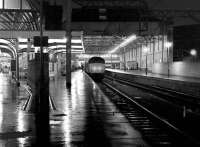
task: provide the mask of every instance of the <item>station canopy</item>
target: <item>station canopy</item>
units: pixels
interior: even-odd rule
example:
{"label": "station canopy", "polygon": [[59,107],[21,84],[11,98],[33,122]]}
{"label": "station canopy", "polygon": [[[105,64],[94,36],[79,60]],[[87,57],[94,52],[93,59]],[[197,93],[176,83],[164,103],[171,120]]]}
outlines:
{"label": "station canopy", "polygon": [[[172,0],[160,0],[162,1],[154,0],[151,1],[143,0],[85,0],[72,0],[73,9],[75,9],[82,12],[83,8],[85,13],[92,11],[98,8],[98,13],[102,14],[97,17],[101,21],[94,22],[92,17],[97,15],[91,15],[90,22],[77,22],[81,18],[71,18],[76,22],[72,22],[72,26],[83,30],[88,32],[83,34],[82,41],[81,43],[84,48],[85,53],[91,54],[100,53],[104,54],[108,53],[114,49],[117,51],[117,47],[118,48],[122,47],[124,42],[132,35],[137,34],[136,30],[132,31],[134,27],[131,22],[118,22],[114,20],[118,19],[114,14],[112,19],[112,15],[106,16],[102,15],[108,11],[113,10],[120,8],[127,11],[132,9],[137,11],[138,10],[141,12],[145,12],[146,10],[162,8],[163,9],[167,8],[177,9],[183,5],[179,5]],[[40,4],[40,0],[0,0],[0,9],[1,13],[0,18],[0,30],[4,30],[12,32],[13,31],[39,31],[39,24],[40,16],[39,12]],[[66,0],[62,0],[58,1],[54,0],[44,0],[44,2],[55,3],[63,6],[63,21],[62,19],[63,26],[62,31],[66,30],[65,29],[65,22],[66,4]],[[138,17],[136,16],[133,21],[138,23]],[[198,5],[192,5],[186,5],[192,8]],[[134,16],[132,15],[127,16],[127,20],[132,17]],[[141,37],[137,37],[137,41],[141,41]],[[110,22],[103,19],[107,19],[110,18],[111,20]],[[154,17],[149,17],[154,21]],[[118,31],[115,30],[118,29]]]}
{"label": "station canopy", "polygon": [[30,30],[30,31],[39,29],[39,14],[37,10],[37,4],[38,6],[37,0],[0,0],[0,14],[1,12],[0,19],[0,30],[5,30],[12,31],[16,30],[19,31]]}

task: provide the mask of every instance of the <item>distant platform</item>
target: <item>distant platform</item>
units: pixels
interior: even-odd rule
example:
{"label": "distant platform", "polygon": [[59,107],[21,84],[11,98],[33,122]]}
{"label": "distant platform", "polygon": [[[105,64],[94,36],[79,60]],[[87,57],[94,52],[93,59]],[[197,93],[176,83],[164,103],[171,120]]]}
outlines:
{"label": "distant platform", "polygon": [[199,89],[200,85],[200,79],[198,78],[187,77],[177,76],[171,76],[157,74],[149,73],[146,75],[144,71],[134,70],[128,70],[110,69],[106,69],[106,74],[111,74],[118,78],[126,78],[127,80],[131,80],[138,83],[145,84],[151,86],[155,86],[165,88],[170,90],[174,90],[178,92],[180,92],[191,95],[196,97],[200,97],[200,93]]}
{"label": "distant platform", "polygon": [[112,69],[105,69],[108,71],[116,72],[120,73],[131,74],[141,76],[143,76],[155,78],[168,79],[172,80],[181,81],[195,83],[200,83],[200,78],[194,77],[177,76],[171,75],[168,77],[167,75],[157,74],[152,73],[148,72],[147,71],[147,76],[145,72],[146,71],[136,70],[128,70]]}

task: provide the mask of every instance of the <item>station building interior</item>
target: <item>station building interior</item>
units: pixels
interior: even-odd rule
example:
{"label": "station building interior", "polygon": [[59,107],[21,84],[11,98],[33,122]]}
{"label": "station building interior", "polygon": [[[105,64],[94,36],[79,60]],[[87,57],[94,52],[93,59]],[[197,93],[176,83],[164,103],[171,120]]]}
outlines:
{"label": "station building interior", "polygon": [[[51,82],[61,78],[64,81],[68,79],[73,88],[73,79],[78,72],[84,72],[89,59],[93,57],[102,57],[105,61],[105,69],[108,75],[115,72],[131,73],[142,76],[141,79],[149,76],[149,78],[158,77],[169,80],[174,78],[187,83],[184,90],[184,83],[177,83],[174,85],[170,82],[169,87],[176,90],[186,91],[196,97],[200,96],[198,86],[200,79],[200,10],[198,2],[194,0],[186,1],[183,3],[179,0],[152,0],[150,1],[144,0],[48,0],[0,0],[0,85],[0,99],[3,99],[9,92],[15,90],[14,94],[19,96],[23,88],[28,89],[28,94],[37,97],[38,91],[37,82],[42,80],[39,73],[44,70],[44,78],[41,82],[39,88],[44,88],[48,87],[47,98],[51,97],[52,86]],[[4,118],[0,116],[0,146],[4,147],[16,146],[25,147],[28,141],[23,142],[23,138],[26,138],[26,134],[19,134],[20,137],[13,137],[9,142],[9,134],[5,142],[4,131],[4,124],[1,120]],[[33,104],[28,104],[31,100],[23,102],[31,110]],[[5,88],[4,81],[8,85],[14,85],[14,89],[12,86]],[[45,84],[47,78],[49,86],[40,86]],[[48,103],[53,107],[53,99]],[[155,80],[153,83],[160,83],[164,82]],[[91,146],[95,144],[88,144],[85,146]],[[116,146],[116,141],[111,145]],[[43,41],[40,41],[42,33]],[[7,94],[1,94],[4,90]],[[41,57],[41,47],[43,56]],[[16,141],[18,138],[22,139],[20,144],[20,139]],[[187,86],[192,89],[186,89]],[[200,105],[199,100],[196,102]],[[185,107],[183,107],[184,111],[185,116]],[[93,92],[95,91],[93,86]]]}

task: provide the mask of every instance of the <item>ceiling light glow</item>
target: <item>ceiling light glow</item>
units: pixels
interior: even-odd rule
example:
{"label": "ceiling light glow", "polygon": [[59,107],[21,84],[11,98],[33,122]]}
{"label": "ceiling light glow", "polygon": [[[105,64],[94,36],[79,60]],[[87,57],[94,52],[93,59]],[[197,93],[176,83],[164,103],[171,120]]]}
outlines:
{"label": "ceiling light glow", "polygon": [[134,34],[130,36],[117,46],[112,50],[111,49],[110,54],[114,53],[115,52],[119,49],[126,46],[133,41],[137,39],[136,35]]}

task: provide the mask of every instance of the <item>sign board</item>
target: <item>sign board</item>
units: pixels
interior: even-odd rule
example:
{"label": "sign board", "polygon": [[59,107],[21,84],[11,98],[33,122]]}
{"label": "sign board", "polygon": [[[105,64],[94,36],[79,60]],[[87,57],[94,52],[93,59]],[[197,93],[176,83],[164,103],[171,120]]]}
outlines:
{"label": "sign board", "polygon": [[16,71],[16,60],[11,60],[11,70],[12,72]]}
{"label": "sign board", "polygon": [[[34,39],[33,45],[34,44],[35,47],[40,47],[40,36],[34,36],[33,40]],[[42,39],[42,46],[44,47],[48,47],[48,36],[43,36]]]}

